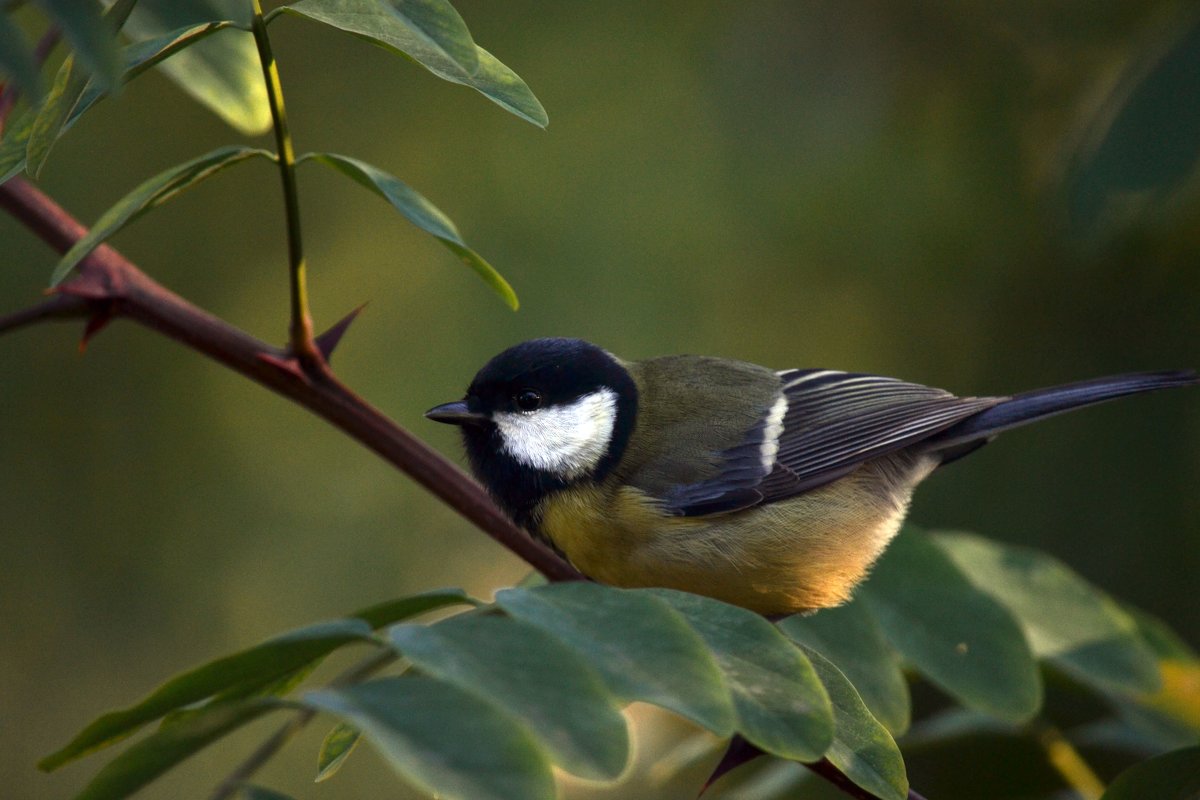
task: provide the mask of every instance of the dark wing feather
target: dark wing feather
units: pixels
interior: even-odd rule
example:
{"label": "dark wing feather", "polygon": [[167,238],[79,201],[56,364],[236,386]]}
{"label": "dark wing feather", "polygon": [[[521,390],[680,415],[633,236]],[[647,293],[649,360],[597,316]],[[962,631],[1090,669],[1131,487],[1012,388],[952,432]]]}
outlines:
{"label": "dark wing feather", "polygon": [[[766,414],[739,445],[722,453],[722,472],[703,482],[676,487],[663,500],[673,513],[690,516],[724,512],[785,499],[826,484],[849,473],[864,462],[914,444],[1000,402],[1005,398],[960,398],[942,390],[878,376],[821,370],[793,370],[780,373],[781,393],[788,403],[780,425],[770,426]],[[774,446],[766,441],[775,435]]]}

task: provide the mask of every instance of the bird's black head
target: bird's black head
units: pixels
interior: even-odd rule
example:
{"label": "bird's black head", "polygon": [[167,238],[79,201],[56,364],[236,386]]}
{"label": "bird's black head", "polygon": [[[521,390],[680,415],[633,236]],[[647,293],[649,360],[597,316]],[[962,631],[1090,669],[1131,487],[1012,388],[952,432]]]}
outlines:
{"label": "bird's black head", "polygon": [[599,481],[616,465],[628,442],[637,413],[638,391],[630,375],[614,357],[590,343],[575,339],[536,339],[516,345],[494,357],[477,373],[463,400],[436,407],[425,414],[431,419],[461,426],[465,447],[473,471],[493,496],[520,524],[537,527],[532,512],[544,496],[581,480]]}

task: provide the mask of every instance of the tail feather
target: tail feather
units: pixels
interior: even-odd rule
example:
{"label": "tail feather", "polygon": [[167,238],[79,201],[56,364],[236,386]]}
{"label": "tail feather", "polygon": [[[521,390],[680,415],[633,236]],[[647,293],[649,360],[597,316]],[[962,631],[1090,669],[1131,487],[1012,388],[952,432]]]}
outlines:
{"label": "tail feather", "polygon": [[1200,376],[1193,370],[1138,373],[1106,377],[1018,394],[939,433],[924,443],[923,450],[944,454],[943,463],[969,452],[1003,431],[1075,409],[1138,393],[1200,384]]}

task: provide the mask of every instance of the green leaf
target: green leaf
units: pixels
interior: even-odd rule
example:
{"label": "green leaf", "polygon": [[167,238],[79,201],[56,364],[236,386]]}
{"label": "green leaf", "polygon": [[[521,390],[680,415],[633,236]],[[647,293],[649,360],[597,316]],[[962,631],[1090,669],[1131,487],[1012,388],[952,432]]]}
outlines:
{"label": "green leaf", "polygon": [[840,770],[857,785],[883,800],[906,800],[908,796],[908,781],[902,755],[890,733],[869,711],[856,689],[838,667],[814,649],[801,645],[829,694],[836,726],[833,742],[826,755],[830,762]]}
{"label": "green leaf", "polygon": [[73,245],[55,267],[51,281],[52,287],[62,281],[70,271],[96,247],[116,232],[151,209],[169,200],[181,192],[224,168],[253,157],[263,157],[273,161],[275,155],[265,150],[243,146],[230,146],[217,149],[195,159],[167,169],[142,183],[105,212],[86,234]]}
{"label": "green leaf", "polygon": [[311,707],[329,713],[362,731],[394,770],[425,792],[451,800],[552,800],[555,796],[555,783],[548,763],[527,731],[503,712],[458,687],[427,677],[383,678],[351,687],[318,691],[305,695],[304,702]]}
{"label": "green leaf", "polygon": [[120,76],[120,63],[116,33],[112,20],[107,20],[102,16],[100,4],[90,0],[37,0],[39,4],[54,21],[59,25],[77,57],[105,89],[111,91],[118,85]]}
{"label": "green leaf", "polygon": [[482,47],[475,45],[476,67],[467,71],[455,60],[440,54],[437,49],[415,49],[411,29],[378,0],[301,0],[297,3],[277,9],[278,13],[288,13],[314,20],[351,34],[391,52],[405,55],[443,79],[472,88],[515,115],[541,127],[548,125],[548,118],[544,108],[521,78]]}
{"label": "green leaf", "polygon": [[738,719],[737,730],[746,740],[768,753],[795,760],[814,761],[823,756],[833,740],[834,722],[830,699],[808,659],[772,625],[760,615],[713,599],[671,590],[652,590],[680,613],[705,642],[723,673],[731,692]]}
{"label": "green leaf", "polygon": [[[245,30],[230,30],[202,41],[192,39],[186,43],[186,49],[161,64],[161,70],[170,80],[237,130],[248,135],[260,134],[271,129],[271,117],[258,54],[252,34]],[[125,29],[136,41],[162,39],[183,29],[214,22],[233,20],[221,26],[249,26],[249,4],[241,0],[140,0]]]}
{"label": "green leaf", "polygon": [[475,600],[460,589],[441,589],[421,593],[381,603],[359,610],[348,616],[362,620],[375,629],[428,612],[451,606],[462,605],[478,606],[480,602]]}
{"label": "green leaf", "polygon": [[779,622],[777,627],[793,640],[818,651],[837,666],[851,682],[872,714],[895,735],[903,734],[910,724],[911,702],[908,686],[895,654],[888,644],[878,623],[863,600],[855,600],[842,606],[822,609],[812,614],[791,616]]}
{"label": "green leaf", "polygon": [[83,93],[89,81],[89,77],[76,69],[73,56],[68,55],[60,66],[53,84],[38,111],[26,145],[26,172],[32,177],[38,177],[52,148],[62,131],[67,120]]}
{"label": "green leaf", "polygon": [[621,775],[629,758],[629,741],[625,719],[598,675],[575,651],[540,629],[510,618],[462,616],[432,626],[402,625],[388,630],[388,638],[396,649],[424,673],[453,684],[497,706],[519,720],[565,770],[581,777],[608,781]]}
{"label": "green leaf", "polygon": [[463,79],[469,79],[479,68],[477,47],[465,23],[454,8],[444,0],[300,0],[284,10],[350,33],[386,49],[403,54],[431,70],[440,69],[451,72]]}
{"label": "green leaf", "polygon": [[0,11],[0,73],[11,77],[32,106],[39,104],[43,89],[41,74],[32,49],[21,30],[14,22],[10,12]]}
{"label": "green leaf", "polygon": [[1135,692],[1155,692],[1161,687],[1157,659],[1138,633],[1136,623],[1114,602],[1053,557],[1026,548],[1008,547],[971,534],[935,534],[933,540],[975,584],[1015,614],[1036,657],[1047,659],[1077,679],[1104,692],[1125,695]]}
{"label": "green leaf", "polygon": [[[95,80],[88,79],[80,89],[78,85],[79,73],[71,67],[72,59],[68,57],[57,74],[53,108],[23,113],[19,129],[17,123],[10,124],[0,145],[0,183],[25,168],[27,151],[30,147],[38,152],[40,163],[30,168],[30,174],[38,174],[53,144],[88,110],[108,94]],[[122,83],[127,83],[160,62],[216,31],[234,25],[227,20],[186,27],[159,38],[129,45],[122,49],[122,60],[125,66]],[[42,142],[26,145],[34,133],[34,121],[41,129]]]}
{"label": "green leaf", "polygon": [[0,140],[0,183],[3,183],[24,170],[27,140],[31,134],[37,115],[37,109],[29,108],[6,125]]}
{"label": "green leaf", "polygon": [[338,723],[326,736],[322,743],[318,757],[318,771],[315,781],[321,782],[330,778],[338,772],[346,760],[356,748],[361,740],[361,732],[356,728],[345,723]]}
{"label": "green leaf", "polygon": [[471,268],[515,311],[518,307],[518,299],[511,286],[489,263],[466,245],[454,224],[448,217],[428,200],[393,176],[363,161],[332,153],[308,153],[300,157],[299,162],[314,161],[332,167],[386,200],[407,219],[421,229],[434,236]]}
{"label": "green leaf", "polygon": [[370,640],[370,627],[361,620],[337,620],[302,628],[269,640],[261,644],[185,672],[171,679],[134,706],[103,715],[88,726],[64,747],[39,762],[38,768],[49,771],[93,751],[112,744],[131,734],[144,725],[172,711],[203,700],[228,688],[251,682],[264,682],[284,675],[346,644]]}
{"label": "green leaf", "polygon": [[1101,800],[1194,800],[1200,796],[1200,746],[1174,751],[1135,765],[1119,775],[1104,794]]}
{"label": "green leaf", "polygon": [[215,741],[277,706],[272,702],[257,701],[229,706],[217,706],[192,715],[176,724],[159,730],[129,747],[105,766],[74,800],[116,800],[126,797],[147,784],[176,764]]}
{"label": "green leaf", "polygon": [[587,582],[570,582],[529,589],[506,589],[497,594],[496,603],[511,615],[547,631],[583,655],[620,699],[645,701],[674,711],[721,736],[732,734],[736,725],[731,695],[719,669],[704,644],[679,613],[661,599],[643,591],[618,589]]}
{"label": "green leaf", "polygon": [[861,591],[889,640],[919,671],[968,706],[1008,721],[1024,721],[1033,716],[1041,705],[1042,687],[1037,665],[1017,622],[1005,608],[973,585],[926,533],[908,526],[892,544]]}

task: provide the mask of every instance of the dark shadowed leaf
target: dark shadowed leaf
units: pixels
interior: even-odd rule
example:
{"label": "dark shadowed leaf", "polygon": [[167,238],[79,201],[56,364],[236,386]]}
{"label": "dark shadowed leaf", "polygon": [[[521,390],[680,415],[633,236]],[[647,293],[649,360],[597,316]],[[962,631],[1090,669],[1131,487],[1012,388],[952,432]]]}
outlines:
{"label": "dark shadowed leaf", "polygon": [[705,644],[680,615],[661,599],[643,591],[618,589],[585,582],[551,584],[533,589],[509,589],[497,593],[496,603],[513,616],[545,630],[578,651],[600,673],[611,690],[624,700],[639,700],[668,708],[723,736],[733,732],[736,721],[729,690]]}
{"label": "dark shadowed leaf", "polygon": [[1196,800],[1200,795],[1200,747],[1190,747],[1165,754],[1133,766],[1117,777],[1103,795],[1102,800]]}
{"label": "dark shadowed leaf", "polygon": [[443,79],[473,88],[513,114],[542,127],[549,122],[544,108],[521,78],[482,47],[475,46],[476,66],[466,71],[461,64],[432,48],[413,51],[414,37],[410,29],[391,13],[386,4],[371,0],[301,0],[295,4],[278,9],[276,13],[290,13],[317,21],[354,35],[392,52],[403,54]]}
{"label": "dark shadowed leaf", "polygon": [[443,69],[464,80],[468,79],[480,68],[476,47],[465,23],[454,8],[444,0],[394,0],[390,2],[377,0],[299,0],[286,10],[353,34],[387,49],[401,53],[432,70]]}
{"label": "dark shadowed leaf", "polygon": [[75,55],[100,84],[108,90],[115,88],[119,82],[120,68],[116,30],[112,20],[105,20],[101,13],[101,5],[95,2],[75,0],[38,0],[38,4],[44,8],[46,12],[61,28]]}
{"label": "dark shadowed leaf", "polygon": [[183,760],[215,741],[277,706],[269,701],[254,701],[232,705],[216,706],[193,714],[175,724],[162,728],[131,746],[106,765],[74,800],[117,800],[128,796]]}
{"label": "dark shadowed leaf", "polygon": [[746,740],[766,752],[791,759],[813,761],[824,755],[832,740],[834,726],[829,697],[808,659],[772,625],[760,615],[716,600],[671,590],[651,590],[680,613],[705,642],[723,673],[731,692],[738,719],[737,730]]}
{"label": "dark shadowed leaf", "polygon": [[339,723],[328,733],[322,743],[318,756],[318,771],[315,781],[320,782],[326,780],[336,774],[347,759],[361,741],[361,734],[359,730],[345,723]]}
{"label": "dark shadowed leaf", "polygon": [[[23,125],[19,128],[9,124],[0,147],[0,182],[25,167],[25,158],[29,150],[37,150],[40,162],[44,162],[53,144],[88,110],[108,94],[96,81],[90,79],[80,86],[77,82],[79,72],[73,69],[73,59],[67,58],[57,74],[52,108],[22,115]],[[223,21],[186,27],[159,38],[129,45],[122,49],[121,54],[125,70],[121,82],[126,83],[165,59],[218,30],[228,27],[234,23]],[[35,119],[41,141],[36,144],[32,141]],[[30,172],[36,176],[42,165],[31,163]],[[14,145],[18,143],[22,144],[18,150]]]}
{"label": "dark shadowed leaf", "polygon": [[1184,28],[1165,51],[1157,45],[1141,59],[1134,60],[1107,103],[1096,112],[1070,171],[1066,186],[1068,204],[1074,224],[1084,233],[1092,233],[1121,202],[1141,196],[1152,201],[1179,187],[1195,170],[1200,151],[1200,87],[1195,79],[1200,70],[1200,17],[1193,16],[1193,22]]}
{"label": "dark shadowed leaf", "polygon": [[522,721],[558,765],[580,777],[604,780],[618,778],[628,761],[629,743],[625,719],[598,675],[576,652],[543,630],[507,617],[462,616],[432,626],[404,625],[391,628],[387,635],[397,650],[422,672],[454,684],[505,710],[511,716]]}
{"label": "dark shadowed leaf", "polygon": [[1034,715],[1041,706],[1042,687],[1038,668],[1018,623],[1002,605],[973,585],[946,554],[923,531],[907,526],[890,546],[861,592],[889,640],[916,669],[968,706],[1010,721],[1025,721]]}
{"label": "dark shadowed leaf", "polygon": [[895,735],[900,735],[908,728],[911,710],[910,694],[895,653],[888,644],[878,623],[862,600],[856,600],[842,606],[824,609],[810,615],[794,615],[778,623],[778,627],[789,637],[818,651],[837,666],[851,682],[873,715]]}
{"label": "dark shadowed leaf", "polygon": [[[204,41],[189,40],[187,49],[161,64],[162,72],[183,90],[242,133],[254,135],[265,132],[271,128],[271,118],[259,59],[252,35],[246,30],[229,29]],[[137,40],[159,39],[179,30],[210,22],[232,20],[236,26],[249,26],[249,4],[241,0],[140,0],[124,30]]]}
{"label": "dark shadowed leaf", "polygon": [[107,238],[143,214],[226,167],[253,157],[262,157],[273,161],[274,155],[268,151],[244,146],[230,146],[217,149],[195,159],[167,169],[145,181],[120,200],[101,216],[88,232],[71,247],[56,266],[51,279],[51,286],[61,282],[78,263]]}
{"label": "dark shadowed leaf", "polygon": [[1121,695],[1156,691],[1160,685],[1158,665],[1153,653],[1138,634],[1136,624],[1118,605],[1053,557],[1029,549],[1005,546],[971,534],[935,534],[933,539],[977,587],[991,595],[1016,616],[1036,657],[1048,659],[1066,672],[1100,690]]}
{"label": "dark shadowed leaf", "polygon": [[26,144],[26,171],[32,177],[38,177],[53,146],[60,135],[73,108],[75,108],[89,81],[89,76],[76,68],[73,56],[68,55],[60,66],[50,90],[39,109]]}
{"label": "dark shadowed leaf", "polygon": [[52,770],[74,759],[126,737],[142,726],[172,711],[206,699],[224,690],[246,683],[260,682],[283,676],[345,644],[370,639],[370,627],[361,620],[336,620],[299,629],[272,639],[261,644],[188,671],[171,679],[134,706],[107,714],[95,720],[62,749],[42,760],[38,768]]}
{"label": "dark shadowed leaf", "polygon": [[310,707],[327,712],[360,730],[396,772],[424,791],[451,800],[550,800],[555,797],[555,785],[549,764],[526,730],[502,711],[455,686],[427,677],[383,678],[352,687],[311,692],[303,700]]}
{"label": "dark shadowed leaf", "polygon": [[0,139],[0,183],[4,183],[10,178],[24,170],[25,165],[26,143],[32,131],[38,109],[28,108],[7,124]]}
{"label": "dark shadowed leaf", "polygon": [[432,235],[470,267],[514,310],[519,306],[518,299],[511,286],[487,261],[466,245],[454,224],[448,217],[428,200],[393,176],[365,162],[349,157],[331,153],[306,153],[298,161],[315,161],[334,168],[387,201],[408,220],[421,229]]}
{"label": "dark shadowed leaf", "polygon": [[33,50],[20,28],[15,24],[11,15],[5,11],[0,11],[0,78],[9,77],[13,80],[32,105],[37,105],[42,95],[42,80],[39,67],[34,57]]}
{"label": "dark shadowed leaf", "polygon": [[857,785],[884,800],[906,800],[908,793],[908,782],[903,758],[890,733],[870,712],[853,686],[842,672],[830,661],[814,649],[802,646],[831,698],[835,723],[834,740],[825,757]]}

